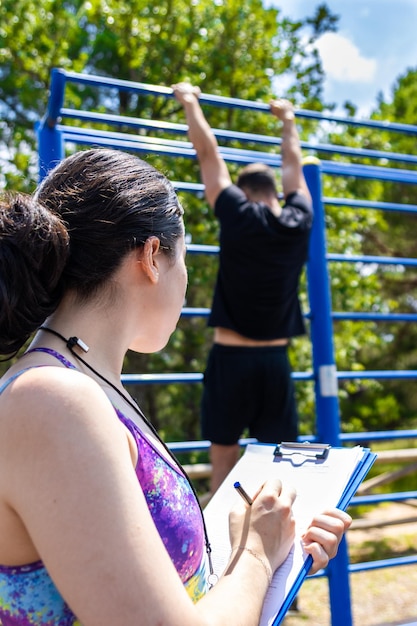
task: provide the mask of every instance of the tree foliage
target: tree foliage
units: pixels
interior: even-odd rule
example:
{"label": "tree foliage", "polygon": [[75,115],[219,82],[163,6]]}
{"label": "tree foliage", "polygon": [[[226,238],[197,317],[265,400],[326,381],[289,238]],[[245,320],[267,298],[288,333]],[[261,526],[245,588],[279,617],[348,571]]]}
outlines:
{"label": "tree foliage", "polygon": [[[356,263],[347,268],[331,267],[334,310],[387,314],[417,313],[416,287],[417,271],[412,265],[388,263]],[[327,211],[329,247],[330,251],[384,257],[415,258],[414,236],[416,215],[406,211],[339,208],[329,207]],[[335,323],[338,370],[348,369],[392,371],[417,369],[416,334],[415,324],[402,321]],[[417,396],[409,380],[398,378],[386,379],[344,381],[341,386],[341,408],[344,430],[372,430],[416,427],[417,421]],[[404,161],[410,155],[416,155],[415,132],[408,133],[368,128],[339,128],[328,135],[329,142],[359,149],[363,148],[394,153],[398,160],[392,161],[382,158],[351,157],[348,161],[368,165],[415,170],[417,165]],[[415,185],[377,180],[349,178],[344,180],[325,180],[325,195],[404,205],[417,205],[417,190]],[[394,84],[391,101],[386,102],[381,98],[371,118],[404,124],[415,124],[417,103],[416,70],[409,70]],[[403,163],[399,155],[404,155]]]}
{"label": "tree foliage", "polygon": [[[5,189],[33,190],[37,177],[36,136],[34,125],[45,113],[51,69],[57,67],[115,78],[166,86],[184,79],[199,84],[203,92],[265,102],[274,96],[289,96],[297,106],[315,111],[333,107],[322,99],[323,72],[314,42],[323,32],[336,30],[338,18],[322,3],[306,19],[294,22],[282,16],[279,9],[265,8],[260,0],[161,0],[157,5],[141,0],[2,0],[0,7],[0,97],[2,116],[0,127],[1,181]],[[331,271],[334,310],[415,311],[415,276],[407,270],[399,274],[389,267],[370,268],[360,264],[332,264]],[[326,213],[329,251],[412,256],[413,230],[399,214],[329,207]],[[413,328],[403,326],[394,332],[391,324],[341,322],[334,328],[338,369],[390,368],[394,364],[415,368],[417,353],[409,347],[416,345]],[[384,387],[377,381],[351,381],[341,386],[342,419],[345,430],[390,427],[411,423],[416,419],[417,399],[394,383]],[[199,408],[201,385],[140,385],[133,391],[154,423],[168,439],[199,439]],[[166,349],[155,355],[127,355],[125,372],[202,372],[212,335],[203,318],[182,318]],[[66,92],[66,106],[164,121],[185,122],[182,110],[173,99],[140,95],[114,89],[98,90],[88,86],[70,86]],[[303,138],[314,136],[344,145],[410,153],[414,151],[414,138],[367,129],[347,129],[322,132],[313,122],[305,121],[299,126]],[[388,185],[373,181],[324,179],[324,196],[415,202],[415,190],[406,185]],[[271,115],[228,108],[208,107],[206,112],[213,127],[273,135],[277,126]],[[204,200],[197,195],[180,194],[186,213],[187,236],[192,243],[218,243],[218,225]],[[392,102],[381,101],[373,117],[414,123],[417,103],[415,73],[411,69],[396,84]],[[209,307],[217,266],[216,256],[189,255],[188,306]],[[195,160],[151,155],[148,159],[174,180],[199,181],[199,172]],[[304,433],[314,428],[314,396],[310,384],[296,386]],[[294,340],[290,351],[295,371],[311,370],[311,352],[308,338]],[[350,114],[354,114],[354,103],[345,104]],[[238,166],[229,165],[233,176]]]}
{"label": "tree foliage", "polygon": [[[155,5],[142,0],[2,0],[0,7],[0,99],[2,106],[0,141],[7,154],[2,170],[6,186],[24,188],[33,183],[35,136],[33,126],[45,111],[51,69],[55,67],[154,84],[168,85],[188,77],[202,86],[207,92],[252,99],[269,98],[272,78],[288,76],[289,91],[297,94],[298,100],[320,107],[322,71],[316,55],[301,44],[305,23],[281,20],[278,9],[263,9],[261,0],[163,0]],[[98,95],[86,87],[71,97],[67,103],[84,107],[94,106],[122,114],[138,112],[154,117],[167,115],[167,103],[163,99],[148,101],[131,96],[126,92]],[[239,124],[252,123],[233,111],[226,114],[238,117]],[[319,21],[325,22],[330,14],[326,8]],[[310,45],[315,36],[314,30],[310,37]]]}

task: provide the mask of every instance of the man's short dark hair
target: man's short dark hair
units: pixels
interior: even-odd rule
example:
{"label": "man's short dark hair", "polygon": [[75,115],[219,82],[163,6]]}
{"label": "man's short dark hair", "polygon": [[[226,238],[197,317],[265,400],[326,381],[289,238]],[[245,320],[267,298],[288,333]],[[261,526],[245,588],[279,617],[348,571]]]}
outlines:
{"label": "man's short dark hair", "polygon": [[237,186],[242,189],[247,189],[253,192],[271,192],[277,195],[277,187],[275,173],[272,168],[262,163],[252,163],[240,170],[237,180]]}

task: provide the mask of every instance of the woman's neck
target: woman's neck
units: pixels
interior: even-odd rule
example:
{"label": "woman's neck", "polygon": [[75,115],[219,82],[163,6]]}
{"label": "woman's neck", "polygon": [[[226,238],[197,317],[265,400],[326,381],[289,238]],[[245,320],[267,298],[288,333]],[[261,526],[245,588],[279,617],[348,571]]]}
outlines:
{"label": "woman's neck", "polygon": [[71,352],[66,342],[73,337],[79,339],[78,344],[73,341],[73,352],[81,357],[91,366],[99,371],[114,384],[119,383],[124,358],[127,348],[123,343],[123,336],[119,330],[120,320],[116,323],[109,323],[109,317],[105,317],[105,323],[103,323],[103,317],[96,314],[90,315],[87,308],[82,308],[71,314],[59,310],[46,320],[43,326],[57,332],[59,336],[40,330],[35,337],[31,347],[45,346],[52,347],[58,351]]}

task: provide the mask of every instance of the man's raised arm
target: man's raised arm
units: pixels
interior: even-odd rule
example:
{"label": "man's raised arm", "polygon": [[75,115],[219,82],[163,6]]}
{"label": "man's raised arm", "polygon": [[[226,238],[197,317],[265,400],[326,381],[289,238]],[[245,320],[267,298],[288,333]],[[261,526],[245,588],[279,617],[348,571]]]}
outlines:
{"label": "man's raised arm", "polygon": [[272,114],[282,121],[282,141],[281,145],[282,167],[282,186],[285,199],[289,194],[297,191],[303,193],[311,202],[311,197],[304,176],[302,166],[302,156],[299,137],[295,122],[295,118],[293,105],[288,100],[282,99],[279,99],[270,101],[270,109]]}
{"label": "man's raised arm", "polygon": [[175,97],[180,102],[184,109],[188,128],[188,136],[196,151],[198,160],[200,165],[202,182],[205,186],[205,193],[208,203],[213,207],[220,192],[231,184],[231,179],[226,165],[219,153],[217,141],[204,115],[199,102],[200,89],[188,83],[181,82],[172,86]]}

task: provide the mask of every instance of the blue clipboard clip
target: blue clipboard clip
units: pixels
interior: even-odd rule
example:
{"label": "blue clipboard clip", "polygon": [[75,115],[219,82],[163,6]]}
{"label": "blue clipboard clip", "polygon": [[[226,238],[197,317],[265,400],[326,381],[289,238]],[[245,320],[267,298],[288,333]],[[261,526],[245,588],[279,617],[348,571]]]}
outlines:
{"label": "blue clipboard clip", "polygon": [[277,445],[274,451],[274,458],[282,458],[290,457],[290,461],[297,459],[299,464],[307,460],[311,460],[316,461],[321,460],[325,460],[331,447],[331,444],[319,444],[307,442],[302,443],[296,442],[283,442]]}

